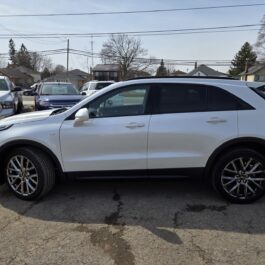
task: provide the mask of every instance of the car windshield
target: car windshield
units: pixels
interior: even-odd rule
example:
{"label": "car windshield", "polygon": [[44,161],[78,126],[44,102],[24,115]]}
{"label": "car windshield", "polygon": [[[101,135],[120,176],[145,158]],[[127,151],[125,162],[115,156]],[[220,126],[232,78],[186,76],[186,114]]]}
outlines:
{"label": "car windshield", "polygon": [[8,89],[8,87],[6,81],[4,79],[0,79],[0,91],[7,91]]}
{"label": "car windshield", "polygon": [[42,86],[41,95],[78,95],[78,91],[76,90],[72,84],[45,84]]}
{"label": "car windshield", "polygon": [[102,89],[112,84],[113,83],[99,83],[97,84],[95,89],[98,90]]}

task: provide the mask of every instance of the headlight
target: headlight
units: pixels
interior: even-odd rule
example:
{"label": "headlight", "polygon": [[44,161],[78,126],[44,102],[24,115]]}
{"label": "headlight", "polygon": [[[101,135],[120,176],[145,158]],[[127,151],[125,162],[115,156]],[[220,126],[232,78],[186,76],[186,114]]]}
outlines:
{"label": "headlight", "polygon": [[0,124],[0,131],[3,131],[8,129],[13,126],[13,124],[9,124],[7,125],[3,125],[1,126]]}
{"label": "headlight", "polygon": [[14,107],[14,103],[11,101],[3,101],[5,102],[0,102],[0,110],[3,109],[13,109]]}
{"label": "headlight", "polygon": [[39,104],[42,106],[48,106],[46,107],[50,106],[50,102],[48,101],[39,101]]}

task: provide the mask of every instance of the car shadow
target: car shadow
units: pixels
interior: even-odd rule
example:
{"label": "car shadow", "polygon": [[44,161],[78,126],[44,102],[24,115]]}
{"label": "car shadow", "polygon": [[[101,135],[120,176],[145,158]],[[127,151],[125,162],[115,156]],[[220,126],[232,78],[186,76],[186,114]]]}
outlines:
{"label": "car shadow", "polygon": [[177,180],[105,181],[96,181],[74,182],[60,184],[46,197],[36,202],[21,201],[13,196],[6,186],[0,186],[0,205],[21,215],[47,221],[72,223],[77,225],[75,230],[82,232],[92,232],[88,225],[95,224],[105,227],[112,226],[123,231],[125,227],[136,226],[143,227],[162,239],[173,244],[183,244],[178,234],[178,229],[190,229],[211,230],[253,234],[260,234],[265,232],[265,215],[264,208],[265,202],[264,198],[253,204],[245,205],[230,204],[226,202],[204,184],[193,180]]}

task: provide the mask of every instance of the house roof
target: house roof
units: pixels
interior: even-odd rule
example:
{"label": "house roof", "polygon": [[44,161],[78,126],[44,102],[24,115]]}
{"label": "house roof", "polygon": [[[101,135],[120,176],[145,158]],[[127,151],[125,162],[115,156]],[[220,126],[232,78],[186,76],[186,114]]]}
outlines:
{"label": "house roof", "polygon": [[203,65],[199,65],[198,67],[187,74],[188,76],[192,76],[198,72],[202,72],[203,73],[207,76],[226,76],[226,74],[215,70],[207,66],[202,64]]}
{"label": "house roof", "polygon": [[87,80],[87,78],[88,74],[80,70],[76,69],[75,70],[69,71],[68,74],[65,72],[50,76],[44,80],[69,80],[67,79],[76,80]]}
{"label": "house roof", "polygon": [[94,73],[96,71],[106,72],[110,72],[115,71],[113,72],[118,72],[120,71],[120,67],[119,64],[97,64],[93,69]]}
{"label": "house roof", "polygon": [[10,78],[23,79],[27,79],[32,77],[20,71],[19,69],[15,68],[2,68],[1,70],[0,68],[0,72],[4,75],[8,76]]}
{"label": "house roof", "polygon": [[17,69],[23,73],[31,75],[32,74],[40,74],[40,73],[24,66],[17,66],[19,67],[15,67],[12,69]]}
{"label": "house roof", "polygon": [[175,71],[171,74],[176,75],[178,76],[179,75],[187,75],[187,73],[179,70],[177,70]]}
{"label": "house roof", "polygon": [[68,72],[68,74],[74,75],[87,76],[88,74],[88,73],[83,71],[79,69],[75,69]]}
{"label": "house roof", "polygon": [[261,64],[262,65],[256,65],[249,68],[247,74],[245,71],[239,74],[240,76],[247,75],[245,74],[250,75],[251,75],[256,73],[262,69],[265,68],[265,65]]}

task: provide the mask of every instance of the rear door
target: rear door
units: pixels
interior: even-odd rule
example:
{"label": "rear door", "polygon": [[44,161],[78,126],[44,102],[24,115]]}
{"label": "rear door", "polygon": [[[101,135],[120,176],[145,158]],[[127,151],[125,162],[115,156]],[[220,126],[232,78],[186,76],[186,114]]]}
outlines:
{"label": "rear door", "polygon": [[201,168],[204,167],[210,155],[219,145],[228,140],[237,137],[238,133],[237,124],[237,101],[234,96],[220,88],[195,84],[161,84],[156,86],[156,101],[154,102],[153,111],[150,122],[148,141],[148,169],[155,169]]}

